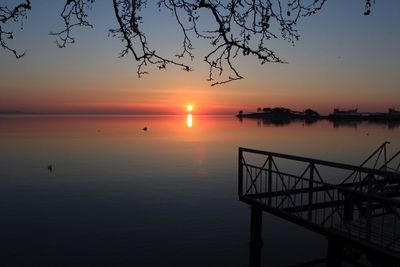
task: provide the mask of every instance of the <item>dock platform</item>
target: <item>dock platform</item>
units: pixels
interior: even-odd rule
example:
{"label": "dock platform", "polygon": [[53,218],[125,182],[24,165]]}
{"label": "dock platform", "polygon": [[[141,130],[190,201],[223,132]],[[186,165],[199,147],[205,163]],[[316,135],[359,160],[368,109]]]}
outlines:
{"label": "dock platform", "polygon": [[[389,163],[393,163],[398,158],[399,152],[393,158],[385,158],[385,163],[374,168],[362,166],[356,166],[272,152],[243,148],[239,148],[238,163],[238,193],[240,201],[244,202],[251,206],[251,225],[250,242],[251,246],[260,248],[262,244],[261,229],[262,213],[267,212],[322,235],[328,238],[327,266],[341,266],[343,251],[344,247],[351,247],[384,260],[386,266],[400,266],[400,172],[395,168],[389,168]],[[252,261],[251,266],[260,266],[258,260]],[[381,148],[385,148],[385,143]]]}

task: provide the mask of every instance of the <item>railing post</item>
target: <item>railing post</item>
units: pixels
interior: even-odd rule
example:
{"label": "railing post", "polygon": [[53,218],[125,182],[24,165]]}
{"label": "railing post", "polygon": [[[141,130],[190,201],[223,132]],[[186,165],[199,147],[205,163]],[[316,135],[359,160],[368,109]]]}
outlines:
{"label": "railing post", "polygon": [[261,249],[263,245],[262,236],[262,209],[258,207],[252,205],[251,210],[250,235],[250,240],[249,244],[250,252],[250,267],[257,267],[261,266]]}
{"label": "railing post", "polygon": [[326,266],[329,267],[341,267],[342,265],[343,249],[343,245],[341,241],[336,238],[332,236],[328,236],[328,246]]}
{"label": "railing post", "polygon": [[373,204],[372,197],[373,196],[369,195],[367,197],[367,208],[366,217],[367,215],[366,222],[366,236],[367,240],[370,240],[371,236],[371,231],[372,223],[371,218],[372,220],[372,206]]}
{"label": "railing post", "polygon": [[351,193],[347,192],[343,194],[344,196],[344,221],[352,221],[354,216],[354,209],[353,196]]}
{"label": "railing post", "polygon": [[371,174],[370,171],[367,175],[367,186],[368,190],[367,192],[368,194],[371,193],[371,192],[373,188],[372,189],[372,184],[373,174]]}
{"label": "railing post", "polygon": [[312,221],[312,213],[313,195],[313,190],[314,172],[314,167],[315,169],[314,163],[310,163],[310,172],[309,187],[308,204],[309,205],[308,212],[308,220],[311,221]]}
{"label": "railing post", "polygon": [[387,152],[386,145],[391,142],[385,142],[384,145],[384,165],[386,168],[387,162]]}
{"label": "railing post", "polygon": [[243,196],[243,150],[240,146],[239,148],[238,157],[238,193],[239,197]]}
{"label": "railing post", "polygon": [[262,236],[262,209],[258,207],[252,205],[251,210],[251,216],[250,237],[250,246],[261,246],[263,245]]}
{"label": "railing post", "polygon": [[269,155],[268,160],[268,205],[271,205],[272,201],[271,192],[272,194],[272,160],[273,160],[271,155]]}

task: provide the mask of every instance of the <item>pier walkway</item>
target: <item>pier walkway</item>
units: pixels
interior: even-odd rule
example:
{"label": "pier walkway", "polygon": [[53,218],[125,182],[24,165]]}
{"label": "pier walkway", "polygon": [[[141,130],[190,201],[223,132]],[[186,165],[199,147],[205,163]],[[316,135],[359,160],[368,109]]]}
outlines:
{"label": "pier walkway", "polygon": [[[376,151],[360,166],[356,166],[264,151],[244,148],[239,148],[238,167],[238,189],[239,199],[251,206],[251,224],[250,245],[261,248],[262,244],[261,229],[262,212],[264,211],[327,237],[328,241],[327,266],[341,266],[343,247],[351,247],[370,255],[384,259],[388,266],[400,266],[400,178],[399,165],[394,162],[400,158],[400,152],[390,158],[386,158],[386,145],[389,143],[385,143]],[[374,157],[380,158],[384,151],[383,164],[379,164],[377,159],[373,167],[365,167],[366,163]],[[259,266],[259,260],[252,260],[251,266]]]}

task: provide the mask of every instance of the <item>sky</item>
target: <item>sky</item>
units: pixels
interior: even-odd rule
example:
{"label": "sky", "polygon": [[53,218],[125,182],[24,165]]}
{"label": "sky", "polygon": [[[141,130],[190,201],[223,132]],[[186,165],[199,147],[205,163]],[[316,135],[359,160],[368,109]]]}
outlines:
{"label": "sky", "polygon": [[[319,13],[301,20],[297,27],[302,37],[293,45],[285,41],[276,41],[269,44],[287,64],[269,63],[262,65],[253,57],[242,57],[236,63],[237,69],[245,79],[218,86],[211,87],[208,81],[208,69],[203,57],[207,47],[200,41],[194,40],[196,58],[193,63],[193,71],[185,72],[171,66],[166,71],[151,69],[149,74],[139,78],[136,73],[137,65],[132,56],[118,57],[124,45],[118,40],[108,35],[108,29],[117,27],[110,0],[97,0],[89,15],[89,21],[95,25],[93,29],[86,28],[75,30],[76,43],[62,49],[55,46],[55,37],[47,34],[61,28],[60,14],[64,1],[42,1],[32,0],[33,8],[29,14],[22,31],[17,31],[11,44],[22,51],[27,50],[25,57],[17,59],[7,51],[0,49],[0,110],[16,110],[41,113],[140,114],[184,114],[186,105],[190,103],[194,106],[193,114],[234,114],[241,110],[248,112],[255,111],[259,107],[269,107],[282,106],[301,111],[307,108],[312,108],[323,114],[328,114],[335,108],[349,109],[357,107],[361,111],[382,112],[391,107],[400,108],[400,52],[400,29],[399,25],[400,1],[396,0],[376,1],[369,16],[363,16],[364,0],[329,0]],[[151,1],[143,15],[150,44],[163,54],[173,55],[179,52],[181,36],[172,17],[166,13],[160,13],[152,5],[156,1]]]}

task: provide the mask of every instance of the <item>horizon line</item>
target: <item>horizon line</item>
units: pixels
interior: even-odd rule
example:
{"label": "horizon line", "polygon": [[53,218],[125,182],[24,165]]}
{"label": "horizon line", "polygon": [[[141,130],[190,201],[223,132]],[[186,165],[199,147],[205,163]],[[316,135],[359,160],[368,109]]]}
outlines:
{"label": "horizon line", "polygon": [[234,116],[237,114],[231,113],[114,113],[107,112],[103,113],[95,113],[63,112],[27,112],[5,113],[1,113],[0,111],[0,116],[185,116],[190,114],[198,116]]}

